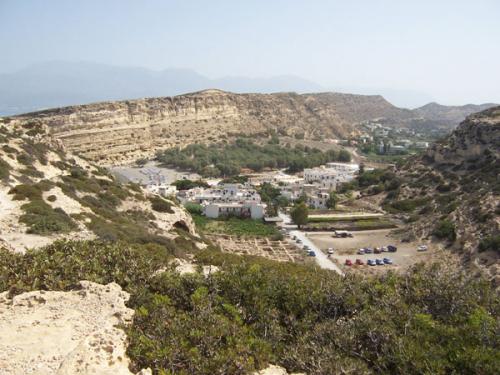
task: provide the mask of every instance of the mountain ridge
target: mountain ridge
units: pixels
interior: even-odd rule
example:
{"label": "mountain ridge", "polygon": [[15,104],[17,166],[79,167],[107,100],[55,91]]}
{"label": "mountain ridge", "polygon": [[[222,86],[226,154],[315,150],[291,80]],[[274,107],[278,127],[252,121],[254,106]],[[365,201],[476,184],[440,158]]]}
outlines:
{"label": "mountain ridge", "polygon": [[15,124],[36,123],[45,127],[49,133],[63,142],[68,149],[107,165],[129,163],[143,157],[153,157],[157,151],[172,147],[182,147],[195,142],[209,143],[241,135],[263,137],[273,134],[310,139],[343,139],[359,133],[358,125],[364,121],[383,120],[384,124],[395,127],[444,126],[445,121],[424,120],[411,110],[398,108],[379,95],[359,95],[328,92],[304,94],[289,92],[266,94],[238,94],[216,89],[209,89],[176,96],[105,102],[56,108],[14,116],[10,118]]}

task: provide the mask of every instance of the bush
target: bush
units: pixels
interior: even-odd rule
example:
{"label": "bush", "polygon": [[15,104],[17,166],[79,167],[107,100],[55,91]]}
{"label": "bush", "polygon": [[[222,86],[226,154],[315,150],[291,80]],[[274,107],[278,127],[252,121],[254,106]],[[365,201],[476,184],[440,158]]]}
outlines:
{"label": "bush", "polygon": [[177,188],[177,190],[189,190],[198,187],[208,188],[209,186],[205,181],[199,180],[193,181],[188,179],[184,179],[182,180],[177,180],[171,184]]}
{"label": "bush", "polygon": [[188,212],[192,214],[196,214],[201,215],[203,212],[203,208],[201,205],[193,203],[186,203],[184,206]]}
{"label": "bush", "polygon": [[6,162],[0,159],[0,180],[3,180],[8,178],[10,174],[10,165]]}
{"label": "bush", "polygon": [[34,184],[19,184],[9,190],[9,194],[14,194],[13,200],[22,200],[27,199],[32,200],[41,199],[42,195],[42,191],[38,185]]}
{"label": "bush", "polygon": [[480,241],[478,248],[479,252],[488,251],[493,251],[499,253],[500,253],[500,235],[494,235],[487,237]]}
{"label": "bush", "polygon": [[440,221],[439,221],[434,230],[433,233],[437,238],[443,239],[447,239],[453,242],[456,238],[455,226],[454,223],[449,220],[445,219]]}
{"label": "bush", "polygon": [[58,198],[54,195],[50,195],[47,197],[47,201],[51,202],[55,202],[57,199]]}
{"label": "bush", "polygon": [[51,209],[53,208],[46,203],[40,200],[36,200],[29,203],[22,205],[21,208],[25,213],[20,217],[20,221],[26,224],[29,228],[27,233],[40,234],[62,233],[69,232],[77,228],[77,226],[73,220],[60,208]]}
{"label": "bush", "polygon": [[87,280],[103,284],[115,282],[130,291],[145,285],[149,277],[161,267],[166,266],[171,256],[170,252],[164,247],[153,245],[140,246],[121,243],[104,243],[100,241],[58,241],[41,249],[29,250],[23,255],[10,253],[6,250],[0,249],[0,291],[4,291],[10,288],[15,289],[17,293],[32,290],[69,290],[78,286],[80,280]]}
{"label": "bush", "polygon": [[[132,246],[124,243],[78,242],[59,241],[47,247],[21,255],[0,249],[0,291],[10,289],[11,294],[36,289],[49,290],[72,290],[83,279],[105,284],[114,281],[132,295],[127,305],[135,310],[133,324],[126,328],[129,343],[127,350],[133,372],[149,367],[156,373],[210,374],[215,373],[251,373],[273,363],[286,367],[288,371],[315,374],[351,373],[356,374],[444,374],[459,373],[496,374],[499,354],[497,330],[498,296],[490,283],[469,273],[437,264],[413,266],[406,274],[390,273],[373,276],[348,275],[345,279],[332,272],[314,267],[205,250],[195,257],[200,264],[215,264],[223,270],[206,277],[199,275],[181,275],[168,269],[171,250],[161,246]],[[167,271],[157,275],[156,270],[167,267]]]}
{"label": "bush", "polygon": [[155,196],[149,198],[150,201],[152,205],[152,209],[155,211],[159,212],[174,213],[173,209],[172,208],[172,203],[164,199],[159,196],[155,195]]}

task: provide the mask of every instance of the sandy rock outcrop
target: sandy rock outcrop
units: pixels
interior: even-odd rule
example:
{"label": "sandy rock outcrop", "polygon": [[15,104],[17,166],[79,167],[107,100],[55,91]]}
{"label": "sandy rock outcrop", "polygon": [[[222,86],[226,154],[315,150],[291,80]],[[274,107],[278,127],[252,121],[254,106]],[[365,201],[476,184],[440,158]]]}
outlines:
{"label": "sandy rock outcrop", "polygon": [[67,292],[52,292],[37,291],[24,293],[9,300],[7,292],[0,294],[0,374],[57,374],[61,375],[78,374],[92,374],[129,375],[128,365],[129,361],[125,355],[126,345],[126,334],[117,325],[130,323],[134,312],[124,305],[130,296],[114,283],[102,285],[87,281],[81,281],[81,289]]}
{"label": "sandy rock outcrop", "polygon": [[281,93],[271,94],[235,94],[218,90],[206,90],[200,92],[172,97],[152,98],[114,102],[107,102],[53,109],[14,117],[11,122],[15,125],[33,122],[41,124],[71,151],[81,154],[97,162],[114,165],[131,162],[140,157],[152,157],[157,150],[199,142],[209,143],[241,134],[258,136],[273,131],[283,135],[303,134],[307,138],[345,137],[353,131],[355,122],[389,115],[399,119],[411,116],[411,112],[393,106],[380,96],[369,96],[332,93],[310,94]]}

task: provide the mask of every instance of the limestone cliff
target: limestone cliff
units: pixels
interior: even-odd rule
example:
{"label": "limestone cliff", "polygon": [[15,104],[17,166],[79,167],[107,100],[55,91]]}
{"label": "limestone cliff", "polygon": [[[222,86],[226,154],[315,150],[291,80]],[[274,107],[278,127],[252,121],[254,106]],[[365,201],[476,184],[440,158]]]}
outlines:
{"label": "limestone cliff", "polygon": [[107,102],[53,109],[14,117],[13,122],[18,124],[39,123],[46,127],[51,134],[62,141],[69,150],[105,164],[116,164],[133,161],[141,156],[153,156],[157,150],[175,146],[182,146],[196,142],[214,142],[234,135],[243,134],[256,136],[271,132],[287,135],[303,134],[307,138],[345,137],[355,130],[353,124],[360,121],[384,116],[409,117],[408,111],[396,108],[379,96],[367,96],[331,93],[301,95],[293,93],[263,94],[234,94],[217,90],[207,90],[200,92],[172,97],[154,98],[115,102]]}

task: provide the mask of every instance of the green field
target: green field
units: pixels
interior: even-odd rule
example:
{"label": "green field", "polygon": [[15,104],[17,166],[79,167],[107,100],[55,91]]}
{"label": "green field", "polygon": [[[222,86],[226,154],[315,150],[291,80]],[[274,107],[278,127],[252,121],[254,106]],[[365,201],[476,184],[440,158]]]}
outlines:
{"label": "green field", "polygon": [[264,237],[279,236],[280,234],[278,230],[275,226],[267,225],[260,220],[244,219],[233,217],[225,219],[210,219],[198,214],[193,214],[192,217],[198,229],[205,234],[222,234],[242,236]]}
{"label": "green field", "polygon": [[308,220],[309,223],[323,223],[338,222],[342,222],[346,221],[348,222],[371,221],[380,221],[384,217],[362,216],[363,215],[357,216],[325,216],[327,215],[320,217],[309,217]]}

